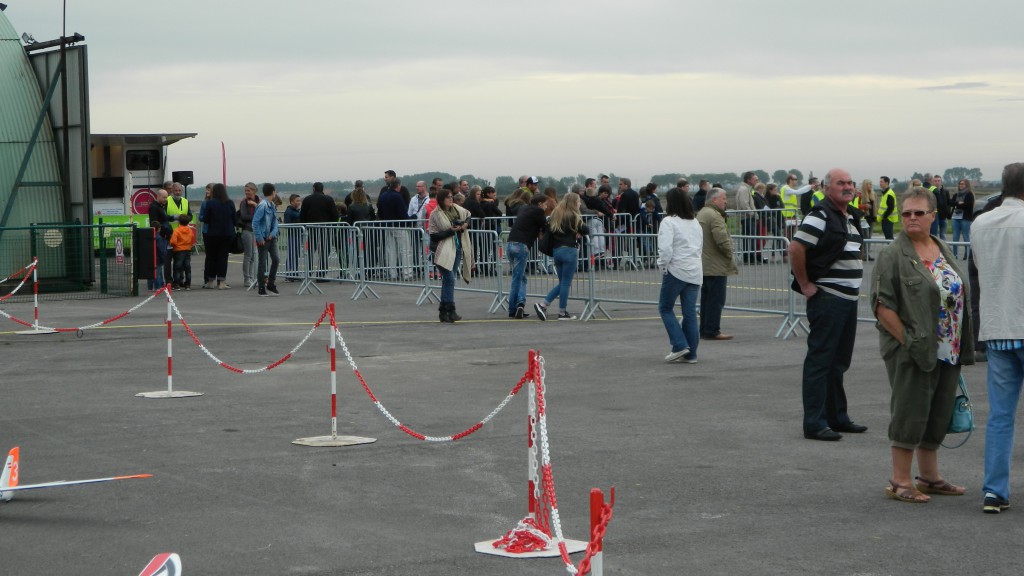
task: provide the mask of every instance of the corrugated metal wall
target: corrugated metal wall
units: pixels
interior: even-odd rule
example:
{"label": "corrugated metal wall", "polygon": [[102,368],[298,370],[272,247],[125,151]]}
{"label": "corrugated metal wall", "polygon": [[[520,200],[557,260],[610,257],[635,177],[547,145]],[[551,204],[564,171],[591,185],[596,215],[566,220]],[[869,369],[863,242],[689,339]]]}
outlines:
{"label": "corrugated metal wall", "polygon": [[[42,108],[43,96],[40,92],[37,80],[18,35],[4,14],[0,11],[0,216],[7,210],[15,179],[24,159],[36,120]],[[5,227],[18,227],[40,222],[59,222],[64,220],[65,211],[60,186],[22,187],[17,192]],[[61,180],[59,164],[52,128],[48,120],[45,120],[32,152],[23,181],[57,182]]]}

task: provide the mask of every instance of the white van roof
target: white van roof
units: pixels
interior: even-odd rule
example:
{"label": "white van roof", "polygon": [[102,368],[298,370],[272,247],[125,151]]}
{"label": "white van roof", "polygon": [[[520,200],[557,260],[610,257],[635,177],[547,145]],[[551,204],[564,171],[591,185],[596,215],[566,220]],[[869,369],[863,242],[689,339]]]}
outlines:
{"label": "white van roof", "polygon": [[169,134],[159,133],[154,134],[92,134],[90,138],[92,143],[105,146],[116,145],[130,145],[134,144],[147,145],[167,146],[188,138],[193,138],[197,136],[197,133],[173,133]]}

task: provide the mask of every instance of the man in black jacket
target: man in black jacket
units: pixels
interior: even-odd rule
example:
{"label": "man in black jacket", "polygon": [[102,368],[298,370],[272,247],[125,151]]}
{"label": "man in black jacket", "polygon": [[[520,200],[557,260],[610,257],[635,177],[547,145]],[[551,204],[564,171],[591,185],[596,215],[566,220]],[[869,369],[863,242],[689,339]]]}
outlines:
{"label": "man in black jacket", "polygon": [[[172,229],[169,222],[169,217],[167,212],[168,196],[168,191],[164,189],[159,189],[156,193],[156,199],[150,204],[148,212],[150,226],[155,229],[157,234],[163,237],[166,242],[170,240]],[[163,278],[165,282],[170,282],[172,278],[172,273],[171,258],[166,258],[162,266],[163,272]]]}
{"label": "man in black jacket", "polygon": [[[394,181],[397,177],[397,173],[393,170],[387,170],[384,175],[385,185],[380,189],[381,194],[391,188]],[[399,187],[396,189],[401,196],[406,206],[411,202],[412,195],[408,189],[403,184],[402,186],[399,180]],[[438,189],[440,189],[440,185],[438,183]]]}
{"label": "man in black jacket", "polygon": [[[306,224],[329,223],[337,223],[339,217],[338,210],[333,198],[325,194],[322,182],[315,182],[313,186],[313,192],[302,200],[300,211],[300,223]],[[309,241],[310,261],[313,252],[319,253],[319,268],[313,271],[314,276],[322,280],[326,278],[331,242],[330,244],[331,231],[326,229],[314,227],[308,229]]]}
{"label": "man in black jacket", "polygon": [[935,235],[937,230],[939,238],[945,240],[945,234],[947,226],[947,219],[951,216],[951,212],[950,208],[951,200],[949,193],[944,187],[942,177],[936,174],[931,180],[931,184],[924,182],[925,187],[929,187],[935,196],[936,200],[936,217],[932,225],[931,233]]}
{"label": "man in black jacket", "polygon": [[527,293],[526,265],[530,255],[531,248],[546,226],[546,220],[543,205],[546,201],[544,196],[539,194],[532,197],[529,205],[520,209],[511,228],[506,245],[506,254],[510,264],[511,276],[508,301],[509,307],[509,317],[519,319],[529,316],[525,311],[525,305]]}
{"label": "man in black jacket", "polygon": [[620,178],[618,186],[620,192],[618,197],[617,214],[629,214],[632,220],[628,226],[628,230],[632,232],[636,219],[636,216],[640,214],[641,209],[639,193],[631,188],[631,180],[628,178]]}

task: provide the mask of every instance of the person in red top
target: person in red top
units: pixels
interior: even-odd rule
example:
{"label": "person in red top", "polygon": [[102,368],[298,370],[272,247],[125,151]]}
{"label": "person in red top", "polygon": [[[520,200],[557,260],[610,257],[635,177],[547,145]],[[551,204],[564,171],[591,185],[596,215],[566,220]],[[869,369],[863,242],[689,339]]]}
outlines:
{"label": "person in red top", "polygon": [[183,289],[190,292],[191,278],[191,253],[196,241],[195,228],[190,225],[192,219],[190,214],[186,213],[178,216],[177,220],[179,225],[172,234],[170,244],[173,255],[173,290]]}

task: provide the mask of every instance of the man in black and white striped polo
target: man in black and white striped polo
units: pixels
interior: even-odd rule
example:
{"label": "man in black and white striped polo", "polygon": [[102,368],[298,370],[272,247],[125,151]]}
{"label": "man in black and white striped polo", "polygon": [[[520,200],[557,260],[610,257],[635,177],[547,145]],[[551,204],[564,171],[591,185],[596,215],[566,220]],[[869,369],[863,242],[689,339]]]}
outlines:
{"label": "man in black and white striped polo", "polygon": [[860,251],[863,241],[858,222],[846,209],[854,197],[856,184],[846,170],[833,169],[828,172],[824,182],[826,197],[804,217],[789,248],[794,287],[807,299],[806,308],[810,329],[807,354],[804,361],[802,382],[804,411],[803,428],[805,439],[836,441],[842,438],[840,432],[863,433],[868,427],[854,423],[847,414],[847,402],[843,382],[844,374],[851,365],[857,327],[857,304],[863,273]]}

